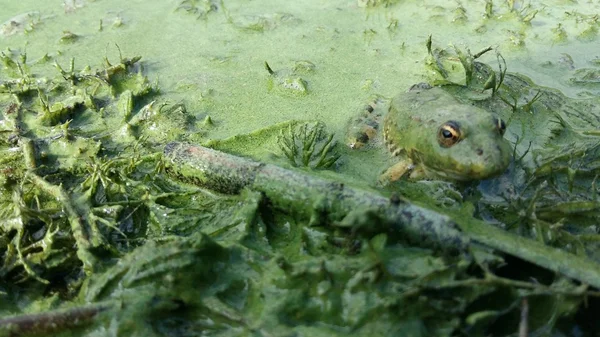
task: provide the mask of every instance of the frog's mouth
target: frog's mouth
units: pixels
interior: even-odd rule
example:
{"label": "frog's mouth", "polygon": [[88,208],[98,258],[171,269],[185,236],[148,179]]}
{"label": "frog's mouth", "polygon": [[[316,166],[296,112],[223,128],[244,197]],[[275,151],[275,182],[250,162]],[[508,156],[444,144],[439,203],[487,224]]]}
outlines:
{"label": "frog's mouth", "polygon": [[437,176],[444,179],[464,182],[468,181],[479,180],[490,178],[500,175],[504,170],[499,170],[493,171],[482,168],[472,167],[464,167],[459,170],[454,170],[447,168],[440,169],[433,167],[424,165],[425,170],[432,176]]}

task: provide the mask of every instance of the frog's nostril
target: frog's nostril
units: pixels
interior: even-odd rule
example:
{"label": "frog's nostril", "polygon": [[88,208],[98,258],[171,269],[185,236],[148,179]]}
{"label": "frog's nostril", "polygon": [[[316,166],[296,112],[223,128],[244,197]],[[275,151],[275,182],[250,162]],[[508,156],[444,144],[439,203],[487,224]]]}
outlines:
{"label": "frog's nostril", "polygon": [[480,156],[483,155],[483,150],[479,148],[480,149],[476,149],[477,156],[478,155]]}

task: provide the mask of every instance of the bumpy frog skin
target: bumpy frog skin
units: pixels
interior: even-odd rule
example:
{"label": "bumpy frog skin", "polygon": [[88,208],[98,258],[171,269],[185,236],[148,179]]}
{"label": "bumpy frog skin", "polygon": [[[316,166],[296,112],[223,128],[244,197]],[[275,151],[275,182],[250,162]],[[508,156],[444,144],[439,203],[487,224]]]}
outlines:
{"label": "bumpy frog skin", "polygon": [[405,176],[412,180],[427,179],[441,179],[453,181],[467,181],[485,179],[501,174],[506,170],[511,160],[512,148],[509,142],[503,138],[505,127],[504,122],[487,111],[477,107],[459,102],[447,92],[439,88],[432,88],[427,85],[421,84],[413,86],[409,91],[398,95],[392,99],[388,111],[383,117],[383,134],[385,142],[392,154],[399,157],[399,162],[387,170],[380,178],[380,182],[385,183],[397,180]]}

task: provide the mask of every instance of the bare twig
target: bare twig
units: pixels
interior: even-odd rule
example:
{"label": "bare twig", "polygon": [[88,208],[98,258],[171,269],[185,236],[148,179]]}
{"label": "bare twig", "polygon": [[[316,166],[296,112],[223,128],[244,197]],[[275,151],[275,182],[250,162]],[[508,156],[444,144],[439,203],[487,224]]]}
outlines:
{"label": "bare twig", "polygon": [[96,304],[62,310],[53,311],[42,313],[21,315],[0,319],[0,336],[8,336],[15,337],[37,335],[48,335],[54,333],[89,324],[101,312],[109,309],[113,305],[109,303],[99,303]]}
{"label": "bare twig", "polygon": [[311,222],[349,227],[356,225],[371,226],[375,224],[364,219],[374,215],[379,222],[390,226],[388,230],[401,233],[406,240],[419,245],[454,251],[463,250],[468,246],[469,240],[457,230],[456,225],[449,217],[415,205],[403,200],[395,203],[376,193],[349,187],[340,182],[333,181],[307,175],[301,172],[288,170],[272,165],[259,163],[203,147],[179,143],[170,143],[165,150],[169,172],[180,178],[217,191],[222,193],[235,194],[246,188],[262,192],[276,208],[310,218]]}
{"label": "bare twig", "polygon": [[528,335],[528,323],[529,309],[528,300],[526,297],[522,299],[521,306],[521,314],[519,328],[519,337],[527,337]]}

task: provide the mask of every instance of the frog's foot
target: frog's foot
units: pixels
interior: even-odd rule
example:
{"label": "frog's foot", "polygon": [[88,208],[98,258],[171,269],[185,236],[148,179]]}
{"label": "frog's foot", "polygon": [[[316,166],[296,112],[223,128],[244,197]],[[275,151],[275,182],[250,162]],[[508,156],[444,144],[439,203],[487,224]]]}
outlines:
{"label": "frog's foot", "polygon": [[385,102],[382,98],[378,97],[362,109],[359,116],[351,121],[347,133],[347,145],[352,149],[360,149],[377,137],[378,130],[381,123],[380,121],[384,111],[383,107]]}
{"label": "frog's foot", "polygon": [[[417,179],[422,173],[422,169],[414,165],[414,163],[410,160],[403,160],[394,165],[386,170],[383,174],[381,174],[378,180],[378,184],[382,186],[386,186],[403,178],[403,177],[407,177],[412,180]],[[416,178],[412,175],[416,173]]]}

